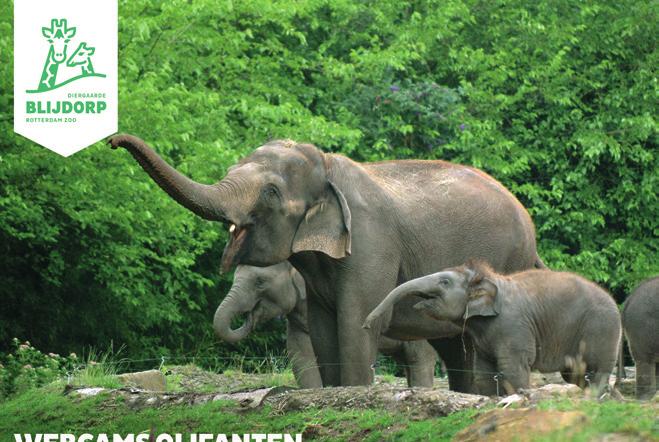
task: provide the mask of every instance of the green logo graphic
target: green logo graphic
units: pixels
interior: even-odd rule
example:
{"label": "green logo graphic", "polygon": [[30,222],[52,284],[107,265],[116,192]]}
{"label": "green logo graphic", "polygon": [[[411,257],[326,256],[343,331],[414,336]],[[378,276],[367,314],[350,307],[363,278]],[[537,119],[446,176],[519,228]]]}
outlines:
{"label": "green logo graphic", "polygon": [[[106,77],[105,74],[95,73],[91,58],[96,49],[88,46],[86,42],[81,42],[67,61],[67,51],[70,41],[76,34],[76,27],[68,27],[67,19],[52,19],[50,27],[42,27],[42,35],[46,38],[50,45],[47,57],[44,65],[39,83],[37,88],[32,90],[26,90],[27,93],[40,93],[50,91],[85,77]],[[80,67],[80,73],[57,84],[57,79],[59,68],[66,60],[66,67]]]}

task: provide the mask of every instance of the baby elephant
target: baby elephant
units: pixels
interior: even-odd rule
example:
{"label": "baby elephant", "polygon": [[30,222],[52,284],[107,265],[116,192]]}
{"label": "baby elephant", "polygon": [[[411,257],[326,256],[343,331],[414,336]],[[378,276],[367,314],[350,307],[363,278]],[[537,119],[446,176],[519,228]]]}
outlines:
{"label": "baby elephant", "polygon": [[625,302],[622,314],[623,325],[631,353],[636,365],[636,397],[640,399],[649,399],[654,396],[659,379],[659,276],[645,281],[635,289]]}
{"label": "baby elephant", "polygon": [[449,269],[409,281],[394,289],[367,318],[364,324],[365,329],[390,307],[404,297],[415,295],[424,300],[414,305],[415,310],[437,319],[451,321],[461,326],[473,339],[475,350],[474,378],[479,393],[489,395],[505,393],[512,394],[519,389],[529,387],[531,369],[547,372],[560,371],[567,382],[575,383],[583,388],[588,382],[604,390],[615,363],[621,332],[620,316],[616,304],[610,295],[595,284],[575,274],[542,270],[530,270],[507,276],[499,275],[482,262],[470,262],[463,266]]}
{"label": "baby elephant", "polygon": [[[213,324],[216,335],[227,342],[236,342],[246,337],[258,323],[280,316],[287,316],[287,348],[296,380],[302,388],[316,388],[323,387],[307,325],[307,306],[304,278],[286,261],[279,264],[267,267],[238,266],[235,272],[233,284],[229,292],[216,311]],[[381,336],[378,349],[383,353],[391,356],[398,362],[405,366],[409,386],[418,386],[431,387],[433,383],[435,365],[437,354],[427,341],[402,342]],[[231,324],[232,320],[239,315],[246,315],[246,321],[237,329],[232,329]]]}

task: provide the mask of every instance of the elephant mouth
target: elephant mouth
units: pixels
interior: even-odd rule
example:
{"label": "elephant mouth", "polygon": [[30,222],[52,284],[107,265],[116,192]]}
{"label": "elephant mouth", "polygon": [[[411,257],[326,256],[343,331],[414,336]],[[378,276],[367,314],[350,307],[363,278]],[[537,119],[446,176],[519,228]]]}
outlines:
{"label": "elephant mouth", "polygon": [[239,261],[240,256],[247,234],[247,227],[240,227],[235,224],[230,224],[229,231],[229,241],[224,250],[221,262],[221,271],[226,273],[232,269]]}
{"label": "elephant mouth", "polygon": [[238,326],[235,330],[236,333],[242,334],[246,334],[252,331],[254,320],[252,312],[251,311],[245,313],[238,318],[242,324]]}

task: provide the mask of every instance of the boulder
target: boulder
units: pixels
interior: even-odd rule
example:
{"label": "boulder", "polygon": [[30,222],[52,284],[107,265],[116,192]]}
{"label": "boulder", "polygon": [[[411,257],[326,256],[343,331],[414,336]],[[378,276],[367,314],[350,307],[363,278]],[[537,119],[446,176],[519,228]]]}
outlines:
{"label": "boulder", "polygon": [[127,387],[132,387],[150,391],[166,391],[166,378],[162,372],[158,370],[149,370],[147,371],[128,373],[118,375],[119,380]]}

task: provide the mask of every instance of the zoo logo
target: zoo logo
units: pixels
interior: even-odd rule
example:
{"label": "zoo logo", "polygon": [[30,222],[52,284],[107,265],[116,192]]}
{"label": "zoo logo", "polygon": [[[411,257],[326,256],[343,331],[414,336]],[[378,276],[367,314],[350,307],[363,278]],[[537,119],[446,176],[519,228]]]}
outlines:
{"label": "zoo logo", "polygon": [[[52,19],[50,27],[41,27],[42,34],[47,40],[50,46],[37,88],[32,90],[26,90],[27,93],[38,93],[47,92],[86,77],[100,77],[105,78],[106,74],[96,73],[94,70],[91,57],[94,56],[95,48],[90,46],[85,42],[81,42],[67,60],[67,51],[70,41],[76,34],[76,27],[68,27],[67,19]],[[58,83],[57,82],[58,74],[60,67],[66,61],[66,67],[74,68],[80,67],[80,73]]]}

